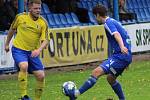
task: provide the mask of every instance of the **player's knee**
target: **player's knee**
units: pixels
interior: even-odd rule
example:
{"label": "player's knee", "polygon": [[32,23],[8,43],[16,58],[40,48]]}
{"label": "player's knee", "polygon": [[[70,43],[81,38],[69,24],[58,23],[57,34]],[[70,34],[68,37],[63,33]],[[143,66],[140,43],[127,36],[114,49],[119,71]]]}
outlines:
{"label": "player's knee", "polygon": [[45,77],[44,73],[40,73],[42,74],[38,74],[36,77],[38,81],[44,81]]}
{"label": "player's knee", "polygon": [[104,72],[102,68],[100,67],[95,68],[92,72],[92,75],[96,77],[97,78],[104,74]]}
{"label": "player's knee", "polygon": [[25,72],[27,72],[28,67],[28,63],[26,63],[22,62],[24,63],[19,63],[19,65],[20,71]]}
{"label": "player's knee", "polygon": [[108,75],[107,78],[108,83],[111,85],[113,85],[115,83],[116,79],[116,77],[111,76],[113,75]]}

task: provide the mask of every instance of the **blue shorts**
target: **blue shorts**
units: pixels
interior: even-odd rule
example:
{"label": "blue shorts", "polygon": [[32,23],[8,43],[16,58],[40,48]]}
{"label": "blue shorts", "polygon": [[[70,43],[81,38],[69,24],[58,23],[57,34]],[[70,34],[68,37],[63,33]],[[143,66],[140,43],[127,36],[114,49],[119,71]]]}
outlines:
{"label": "blue shorts", "polygon": [[122,59],[119,59],[119,58],[115,56],[112,56],[106,60],[101,64],[100,63],[100,67],[104,70],[105,74],[111,74],[117,77],[122,74],[122,73],[126,67],[128,67],[131,62],[130,60],[130,62]]}
{"label": "blue shorts", "polygon": [[20,48],[12,47],[12,55],[15,62],[18,67],[18,64],[21,62],[28,62],[28,72],[31,73],[34,71],[40,70],[44,70],[44,67],[39,57],[31,57],[31,51],[27,51],[19,49]]}

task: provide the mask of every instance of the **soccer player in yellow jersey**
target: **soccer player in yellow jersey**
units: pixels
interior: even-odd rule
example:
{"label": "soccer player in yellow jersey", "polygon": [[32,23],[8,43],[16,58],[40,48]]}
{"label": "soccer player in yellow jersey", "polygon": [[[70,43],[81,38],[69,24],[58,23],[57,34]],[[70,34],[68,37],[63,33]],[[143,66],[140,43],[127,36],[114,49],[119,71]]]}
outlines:
{"label": "soccer player in yellow jersey", "polygon": [[33,100],[39,100],[41,99],[42,91],[43,93],[45,75],[44,72],[44,68],[39,58],[39,55],[42,50],[47,46],[48,42],[48,26],[46,20],[42,17],[40,16],[41,6],[41,0],[29,0],[29,12],[27,13],[22,13],[17,15],[10,28],[8,32],[7,41],[6,39],[5,47],[5,51],[8,52],[9,50],[9,44],[15,32],[16,34],[16,35],[13,41],[12,54],[14,60],[20,70],[18,76],[19,86],[21,94],[21,100],[31,100],[27,94],[27,76],[28,72],[33,74],[35,76],[37,83],[35,91],[35,99]]}

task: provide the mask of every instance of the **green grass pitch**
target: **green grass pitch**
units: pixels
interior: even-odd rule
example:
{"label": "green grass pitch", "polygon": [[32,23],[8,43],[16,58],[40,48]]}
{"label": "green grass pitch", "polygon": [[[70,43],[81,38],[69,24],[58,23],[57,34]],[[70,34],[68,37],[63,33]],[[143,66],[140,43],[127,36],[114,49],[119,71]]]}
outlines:
{"label": "green grass pitch", "polygon": [[[122,76],[118,77],[119,80],[122,85],[124,91],[126,96],[126,100],[150,100],[150,61],[136,61],[138,62],[133,62],[130,66],[129,70],[125,71]],[[75,82],[78,88],[79,88],[82,83],[88,78],[92,70],[88,70],[84,71],[76,71],[68,72],[48,73],[46,76],[46,83],[45,90],[43,94],[42,100],[69,100],[67,97],[62,94],[62,90],[61,87],[64,82],[70,80]],[[118,100],[117,98],[106,81],[106,76],[104,76],[100,78],[99,79],[95,86],[85,93],[83,95],[79,96],[77,100],[105,100],[110,97],[113,98],[115,99],[113,100]],[[17,82],[17,78],[11,78],[13,79],[1,80],[0,81],[0,100],[18,100],[19,94],[19,92]],[[28,83],[28,92],[30,97],[33,98],[34,96],[34,88],[36,84],[35,80],[33,76],[29,76]]]}

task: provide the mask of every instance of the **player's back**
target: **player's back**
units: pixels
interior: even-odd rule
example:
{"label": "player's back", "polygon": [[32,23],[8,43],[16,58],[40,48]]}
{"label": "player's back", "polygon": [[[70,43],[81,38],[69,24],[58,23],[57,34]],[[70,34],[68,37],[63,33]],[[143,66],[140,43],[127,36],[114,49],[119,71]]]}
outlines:
{"label": "player's back", "polygon": [[[105,27],[107,31],[106,33],[110,44],[111,44],[114,51],[115,56],[120,58],[121,59],[126,59],[127,61],[131,61],[131,44],[130,39],[127,32],[121,24],[122,23],[120,23],[117,21],[111,18],[107,18],[106,20]],[[113,35],[114,35],[115,31],[116,32],[120,33],[121,36],[124,44],[125,46],[126,47],[127,47],[129,54],[127,55],[122,54],[120,47]]]}
{"label": "player's back", "polygon": [[129,49],[130,52],[131,50],[130,44],[131,45],[129,42],[129,37],[127,32],[121,24],[122,23],[120,23],[117,21],[111,18],[107,18],[106,21],[105,26],[106,30],[108,30],[107,36],[109,41],[111,41],[112,45],[116,52],[120,52],[121,51],[117,42],[113,36],[114,33],[116,32],[120,33],[121,36],[125,46]]}

